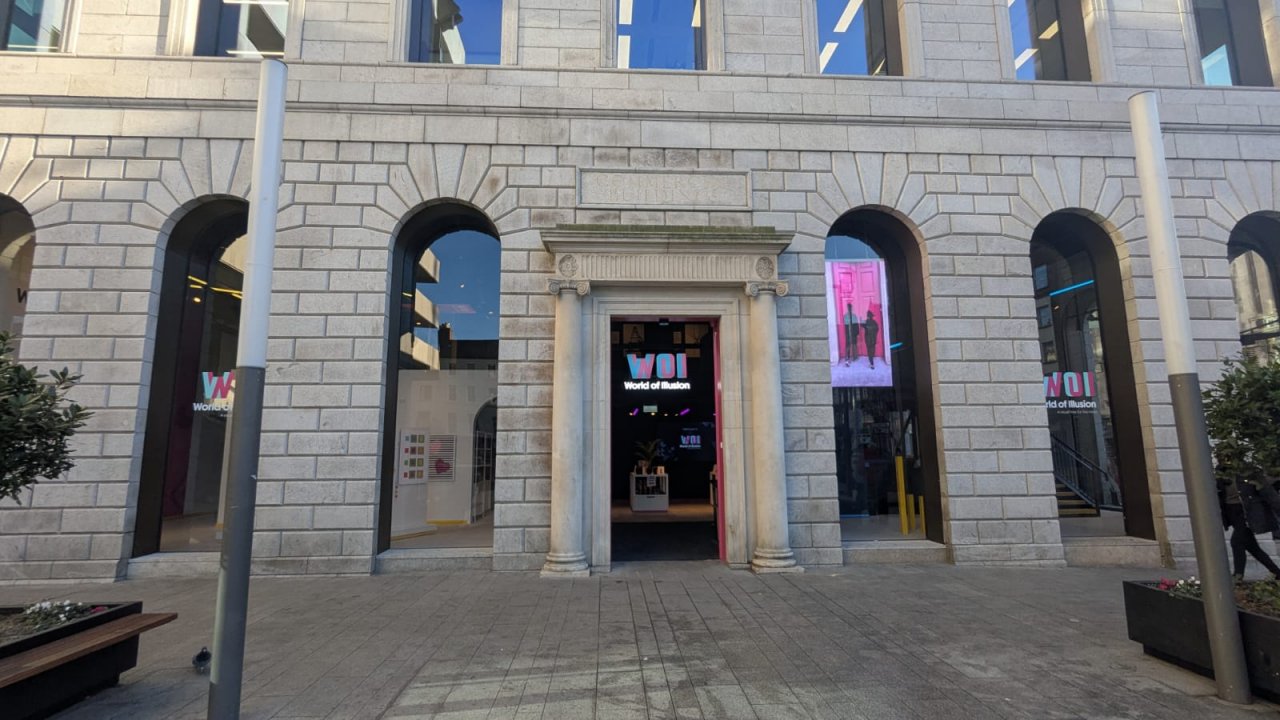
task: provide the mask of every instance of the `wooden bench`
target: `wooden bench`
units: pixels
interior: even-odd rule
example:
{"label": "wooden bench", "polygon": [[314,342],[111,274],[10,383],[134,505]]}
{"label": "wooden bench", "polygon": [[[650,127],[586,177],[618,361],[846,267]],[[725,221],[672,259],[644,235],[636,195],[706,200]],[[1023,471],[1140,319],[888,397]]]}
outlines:
{"label": "wooden bench", "polygon": [[138,639],[141,633],[173,621],[178,615],[170,613],[134,613],[15,654],[0,660],[0,703],[6,718],[37,718],[46,717],[73,704],[93,692],[118,684],[119,675],[136,665]]}

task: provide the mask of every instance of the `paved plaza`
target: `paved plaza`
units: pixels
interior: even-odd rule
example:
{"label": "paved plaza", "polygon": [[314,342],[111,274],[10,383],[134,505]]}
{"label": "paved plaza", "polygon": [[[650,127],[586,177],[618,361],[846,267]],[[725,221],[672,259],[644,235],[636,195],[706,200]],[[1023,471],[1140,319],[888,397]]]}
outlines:
{"label": "paved plaza", "polygon": [[[761,577],[706,562],[619,566],[612,575],[553,582],[528,573],[452,572],[348,578],[266,578],[253,581],[245,689],[245,718],[502,718],[564,720],[579,718],[853,718],[858,719],[967,718],[1274,718],[1276,707],[1261,703],[1243,708],[1218,702],[1210,681],[1150,658],[1126,638],[1120,580],[1159,577],[1159,570],[1079,569],[1001,569],[944,566],[862,567]],[[169,579],[86,585],[2,587],[0,605],[62,596],[90,600],[144,599],[147,611],[176,611],[180,619],[144,636],[139,667],[125,675],[121,683],[58,717],[89,720],[203,717],[208,678],[192,671],[189,658],[210,639],[215,580]]]}

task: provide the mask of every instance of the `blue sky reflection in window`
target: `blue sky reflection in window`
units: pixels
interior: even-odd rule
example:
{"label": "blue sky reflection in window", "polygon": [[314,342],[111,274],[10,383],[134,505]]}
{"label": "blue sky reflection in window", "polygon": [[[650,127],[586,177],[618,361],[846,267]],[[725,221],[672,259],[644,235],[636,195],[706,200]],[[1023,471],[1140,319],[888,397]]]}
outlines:
{"label": "blue sky reflection in window", "polygon": [[819,70],[823,74],[870,75],[888,75],[886,48],[886,30],[883,6],[879,0],[817,0],[817,21],[819,33]]}
{"label": "blue sky reflection in window", "polygon": [[618,0],[616,7],[617,31],[617,67],[622,68],[645,69],[705,69],[705,42],[703,0]]}
{"label": "blue sky reflection in window", "polygon": [[412,0],[408,54],[408,61],[450,64],[481,64],[496,65],[501,63],[502,0]]}
{"label": "blue sky reflection in window", "polygon": [[1063,41],[1062,24],[1057,0],[1010,0],[1008,4],[1013,41],[1013,48],[1016,77],[1021,80],[1068,80]]}
{"label": "blue sky reflection in window", "polygon": [[60,50],[64,23],[65,0],[0,0],[0,24],[3,28],[3,33],[0,37],[0,50],[31,52],[56,52]]}

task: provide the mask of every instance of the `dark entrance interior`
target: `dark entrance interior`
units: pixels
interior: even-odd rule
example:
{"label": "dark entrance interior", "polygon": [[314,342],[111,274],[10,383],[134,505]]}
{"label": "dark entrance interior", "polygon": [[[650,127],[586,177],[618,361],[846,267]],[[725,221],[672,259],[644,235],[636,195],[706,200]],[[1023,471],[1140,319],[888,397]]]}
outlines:
{"label": "dark entrance interior", "polygon": [[640,320],[615,320],[611,325],[612,414],[611,421],[611,498],[612,560],[701,560],[721,557],[717,520],[718,512],[717,453],[716,330],[711,320],[648,319]]}

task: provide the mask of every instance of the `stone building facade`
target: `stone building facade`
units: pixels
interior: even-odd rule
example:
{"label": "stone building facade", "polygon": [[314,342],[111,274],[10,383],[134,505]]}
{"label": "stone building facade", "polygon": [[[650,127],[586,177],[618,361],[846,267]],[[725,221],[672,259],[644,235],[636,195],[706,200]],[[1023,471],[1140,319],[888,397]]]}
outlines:
{"label": "stone building facade", "polygon": [[[1269,223],[1280,208],[1280,94],[1269,88],[1205,86],[1191,10],[1176,1],[1084,3],[1091,82],[1018,80],[1007,2],[897,1],[901,77],[823,76],[814,4],[795,0],[705,0],[705,70],[618,70],[614,1],[503,1],[500,66],[405,63],[405,8],[395,2],[291,0],[284,46],[289,86],[254,552],[256,573],[364,573],[421,567],[554,568],[558,541],[596,572],[610,568],[607,462],[607,336],[611,317],[706,317],[718,320],[725,562],[739,567],[929,561],[1046,565],[1117,562],[1182,565],[1194,562],[1125,101],[1137,90],[1157,88],[1201,373],[1211,378],[1241,347],[1228,244],[1242,222]],[[29,218],[34,236],[18,357],[43,367],[67,365],[84,377],[75,394],[95,415],[75,440],[77,468],[0,510],[0,578],[15,581],[213,572],[214,553],[138,552],[157,354],[174,341],[163,331],[166,262],[175,230],[206,206],[248,197],[258,64],[248,59],[192,57],[181,4],[77,0],[59,53],[0,53],[0,194]],[[491,545],[473,548],[388,549],[388,387],[398,237],[420,212],[445,206],[487,221],[500,242],[501,304]],[[842,537],[824,259],[833,230],[846,220],[893,235],[912,308],[921,461],[927,537],[893,542]],[[1128,505],[1148,518],[1117,534],[1064,540],[1048,414],[1031,238],[1066,214],[1097,229],[1117,288],[1110,331],[1128,358],[1108,374],[1133,404],[1112,429],[1127,436]],[[1276,3],[1262,0],[1265,37],[1273,32]]]}

